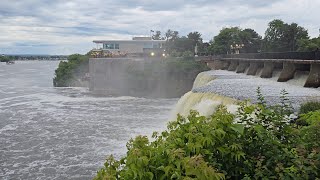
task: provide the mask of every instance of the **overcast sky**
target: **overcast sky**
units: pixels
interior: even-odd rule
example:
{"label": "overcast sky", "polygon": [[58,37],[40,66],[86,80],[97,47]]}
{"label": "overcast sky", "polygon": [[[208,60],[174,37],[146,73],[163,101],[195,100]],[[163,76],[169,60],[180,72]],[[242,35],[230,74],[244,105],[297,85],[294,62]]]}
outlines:
{"label": "overcast sky", "polygon": [[242,28],[254,28],[262,37],[268,23],[275,18],[280,19],[288,23],[295,22],[307,29],[311,37],[317,37],[319,34],[320,22],[320,0],[155,0],[51,0],[0,0],[0,54],[62,54],[85,53],[94,47],[92,40],[105,39],[130,39],[136,35],[149,35],[151,30],[159,30],[163,32],[170,28],[170,29],[179,31],[180,35],[185,35],[192,31],[197,31],[201,33],[204,40],[211,40],[223,27],[238,26]]}

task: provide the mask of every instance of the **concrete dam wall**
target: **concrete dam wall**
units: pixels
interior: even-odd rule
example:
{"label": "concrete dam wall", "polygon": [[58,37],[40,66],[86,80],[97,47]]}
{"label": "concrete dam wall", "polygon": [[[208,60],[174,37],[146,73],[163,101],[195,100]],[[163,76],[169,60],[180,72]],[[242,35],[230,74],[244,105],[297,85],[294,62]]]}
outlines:
{"label": "concrete dam wall", "polygon": [[260,71],[260,78],[270,78],[274,77],[275,72],[280,70],[281,72],[277,80],[279,82],[286,82],[292,79],[296,78],[296,74],[302,71],[309,74],[303,85],[305,87],[312,87],[316,88],[320,87],[320,51],[311,51],[309,52],[280,52],[253,53],[233,54],[229,54],[209,56],[201,56],[197,57],[198,61],[204,62],[212,69],[217,70],[221,69],[223,70],[234,71],[238,73],[245,73],[248,75],[257,75]]}
{"label": "concrete dam wall", "polygon": [[210,71],[203,72],[198,75],[191,90],[183,96],[180,99],[172,112],[170,120],[176,119],[177,112],[185,117],[189,114],[190,110],[197,110],[201,115],[208,116],[212,114],[219,105],[225,105],[228,111],[232,113],[236,112],[239,106],[236,104],[240,101],[249,100],[253,103],[257,103],[257,88],[260,87],[263,95],[267,103],[270,105],[280,104],[281,102],[280,94],[283,89],[287,91],[288,95],[287,97],[292,104],[295,111],[299,109],[301,103],[312,101],[320,101],[320,88],[306,88],[301,85],[309,75],[301,75],[297,82],[293,79],[286,82],[276,82],[282,71],[275,73],[273,78],[267,79],[260,78],[261,71],[254,76],[249,76],[245,74],[239,74],[235,72],[224,70],[212,70]]}
{"label": "concrete dam wall", "polygon": [[[151,59],[116,58],[115,58],[91,58],[89,61],[89,68],[90,78],[89,89],[95,94],[103,95],[124,96],[146,97],[167,98],[179,97],[190,90],[197,75],[200,71],[189,69],[191,70],[181,69],[187,61],[181,60],[179,61],[175,60],[159,59],[155,58]],[[188,63],[195,63],[193,60]]]}

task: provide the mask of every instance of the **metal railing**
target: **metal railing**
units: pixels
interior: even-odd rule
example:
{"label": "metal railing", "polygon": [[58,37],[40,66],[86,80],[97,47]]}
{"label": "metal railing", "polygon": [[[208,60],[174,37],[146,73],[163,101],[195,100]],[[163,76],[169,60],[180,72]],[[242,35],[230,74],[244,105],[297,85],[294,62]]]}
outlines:
{"label": "metal railing", "polygon": [[290,59],[309,60],[320,60],[320,51],[311,51],[309,52],[272,52],[256,53],[252,53],[232,54],[222,54],[218,55],[210,53],[198,53],[198,56],[201,57],[206,57],[211,56],[214,58],[228,58],[233,59],[231,58],[238,59],[284,59]]}

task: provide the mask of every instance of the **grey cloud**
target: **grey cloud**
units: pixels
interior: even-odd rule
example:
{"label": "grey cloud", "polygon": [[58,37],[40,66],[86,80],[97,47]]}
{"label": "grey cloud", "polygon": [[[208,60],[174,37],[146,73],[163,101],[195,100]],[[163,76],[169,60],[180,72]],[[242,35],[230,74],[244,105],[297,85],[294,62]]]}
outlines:
{"label": "grey cloud", "polygon": [[[320,2],[309,0],[270,0],[266,1],[256,0],[156,0],[127,0],[123,1],[105,0],[71,0],[67,1],[63,0],[26,0],[20,1],[8,0],[1,0],[0,11],[0,49],[15,49],[15,51],[34,51],[38,50],[50,52],[73,53],[77,52],[83,53],[90,49],[91,45],[93,39],[101,38],[106,39],[128,38],[134,35],[149,34],[151,29],[165,31],[170,28],[179,31],[182,36],[191,31],[198,31],[203,34],[204,40],[209,40],[218,33],[221,28],[227,26],[237,26],[253,28],[257,30],[260,34],[263,34],[268,22],[274,18],[281,18],[285,21],[294,21],[310,29],[311,36],[317,35],[318,30],[317,23],[314,17],[318,17],[320,15],[316,8],[320,6]],[[28,42],[33,45],[37,44],[44,45],[37,48],[34,46],[27,46]],[[54,44],[54,46],[46,45],[47,44]],[[18,43],[23,41],[23,45]],[[59,48],[59,46],[68,48]]]}

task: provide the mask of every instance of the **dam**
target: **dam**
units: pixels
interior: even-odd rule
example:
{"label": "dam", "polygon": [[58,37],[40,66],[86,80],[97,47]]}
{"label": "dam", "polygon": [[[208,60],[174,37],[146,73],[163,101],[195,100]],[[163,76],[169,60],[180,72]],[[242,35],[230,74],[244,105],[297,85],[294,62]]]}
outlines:
{"label": "dam", "polygon": [[[304,58],[308,60],[280,59],[287,58],[288,54],[280,53],[269,58],[267,54],[238,54],[215,56],[204,56],[196,57],[196,60],[206,63],[212,70],[199,73],[196,78],[192,78],[195,74],[189,77],[183,77],[182,81],[187,79],[187,83],[182,83],[181,79],[177,81],[171,81],[175,74],[170,73],[165,67],[158,64],[146,63],[144,60],[123,58],[91,58],[89,63],[91,77],[90,86],[90,90],[95,93],[111,93],[116,92],[122,94],[133,96],[137,95],[146,97],[146,89],[153,93],[151,97],[155,95],[162,97],[168,97],[169,91],[175,91],[173,97],[181,97],[172,113],[172,118],[178,113],[186,115],[189,113],[190,109],[194,109],[205,115],[212,113],[215,107],[220,104],[226,105],[230,111],[236,111],[238,101],[249,100],[254,103],[256,102],[257,89],[259,86],[269,105],[280,104],[281,91],[285,90],[294,109],[298,110],[301,103],[311,101],[320,100],[320,91],[317,87],[319,71],[316,69],[320,64],[320,60],[311,60],[318,57],[318,52],[291,54],[291,58]],[[155,66],[156,71],[150,74],[164,77],[156,81],[150,77],[138,77],[142,79],[137,81],[127,73],[128,68],[135,71],[144,72],[148,65]],[[315,78],[312,82],[317,88],[309,88],[305,87],[308,81],[311,82],[310,77]],[[292,76],[284,82],[283,77],[288,74]],[[288,66],[292,67],[292,72],[288,72]],[[164,59],[155,59],[159,62],[164,62]],[[176,91],[176,88],[182,86],[180,91]],[[141,93],[132,93],[132,91],[137,91]],[[171,88],[166,87],[169,83]],[[139,75],[146,76],[146,74]]]}
{"label": "dam", "polygon": [[196,110],[202,115],[208,116],[212,114],[217,106],[221,104],[225,105],[229,112],[236,112],[238,107],[236,102],[247,100],[253,103],[257,102],[257,89],[259,86],[266,101],[269,105],[280,104],[280,94],[283,89],[288,93],[287,97],[296,112],[299,108],[301,103],[312,101],[320,101],[320,88],[306,88],[301,86],[307,78],[308,75],[297,73],[296,75],[299,79],[293,79],[286,82],[276,82],[281,72],[276,72],[273,78],[267,79],[260,78],[259,76],[261,72],[254,76],[250,76],[243,74],[239,74],[235,72],[224,70],[213,70],[209,71],[203,72],[198,75],[194,83],[192,90],[181,97],[173,111],[171,116],[173,120],[178,112],[186,117],[191,109]]}
{"label": "dam", "polygon": [[197,57],[197,60],[205,63],[212,69],[216,70],[221,69],[231,71],[235,71],[238,73],[245,73],[248,75],[256,75],[261,69],[260,78],[273,78],[274,71],[281,70],[281,72],[277,79],[278,82],[285,82],[291,79],[295,78],[295,73],[301,71],[305,71],[309,72],[308,78],[305,81],[303,85],[305,87],[320,87],[320,51],[312,51],[310,52],[297,52],[255,53],[233,54],[229,54],[209,56],[201,56]]}

